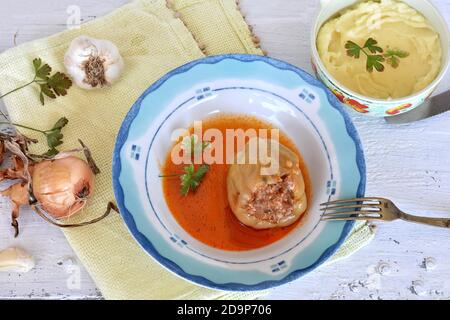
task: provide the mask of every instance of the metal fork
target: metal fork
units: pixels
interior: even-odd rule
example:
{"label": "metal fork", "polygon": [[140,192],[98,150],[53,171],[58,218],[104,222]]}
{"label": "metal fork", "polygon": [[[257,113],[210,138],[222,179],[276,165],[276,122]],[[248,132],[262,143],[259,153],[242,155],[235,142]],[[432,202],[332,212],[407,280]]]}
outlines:
{"label": "metal fork", "polygon": [[441,227],[450,228],[450,218],[439,218],[421,217],[408,214],[402,211],[390,200],[384,198],[370,197],[366,198],[358,198],[343,200],[332,201],[321,204],[321,209],[323,212],[321,220],[330,221],[363,220],[374,220],[391,221],[399,219],[407,221]]}

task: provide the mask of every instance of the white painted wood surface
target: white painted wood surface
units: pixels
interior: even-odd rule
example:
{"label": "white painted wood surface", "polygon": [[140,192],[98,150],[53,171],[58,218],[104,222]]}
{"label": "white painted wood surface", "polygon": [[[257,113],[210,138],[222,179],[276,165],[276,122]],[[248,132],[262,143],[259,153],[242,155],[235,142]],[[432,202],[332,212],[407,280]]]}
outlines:
{"label": "white painted wood surface", "polygon": [[[428,298],[450,299],[450,230],[441,229],[400,222],[378,224],[377,236],[373,242],[346,260],[325,266],[290,284],[273,290],[269,297],[273,299],[422,299]],[[416,123],[405,125],[388,125],[381,119],[372,119],[352,113],[350,113],[359,131],[365,150],[367,165],[367,194],[391,198],[405,211],[421,215],[450,216],[450,112]],[[43,298],[96,299],[101,298],[101,294],[85,270],[80,266],[81,283],[72,282],[80,264],[60,231],[42,221],[39,217],[23,212],[21,218],[22,235],[17,239],[13,239],[9,216],[0,214],[0,249],[14,244],[30,251],[37,259],[36,269],[27,274],[0,274],[0,298]],[[242,9],[262,40],[262,44],[271,56],[285,60],[310,71],[309,32],[314,16],[318,9],[318,1],[302,0],[242,0]],[[33,0],[3,0],[0,12],[0,52],[13,46],[15,33],[17,44],[53,34],[66,28],[68,6],[80,6],[83,21],[94,19],[127,2],[126,0],[42,0],[38,2]],[[450,0],[431,0],[447,19],[450,23]],[[434,269],[424,269],[421,262],[428,257],[433,257],[437,263]],[[437,92],[450,89],[450,75],[447,75]],[[373,269],[378,267],[384,275],[377,275]]]}

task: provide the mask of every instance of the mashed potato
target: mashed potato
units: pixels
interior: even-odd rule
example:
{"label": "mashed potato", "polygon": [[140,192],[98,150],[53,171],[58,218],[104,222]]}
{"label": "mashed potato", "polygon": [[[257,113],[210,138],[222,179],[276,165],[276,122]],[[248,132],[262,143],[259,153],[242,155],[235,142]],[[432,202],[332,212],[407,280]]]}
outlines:
{"label": "mashed potato", "polygon": [[[330,20],[323,25],[319,32],[317,40],[317,47],[320,58],[328,71],[342,85],[356,92],[369,97],[383,99],[406,97],[425,88],[436,78],[440,71],[442,60],[442,50],[439,35],[423,15],[404,3],[392,0],[382,0],[377,2],[373,1],[364,2],[344,11],[337,17]],[[390,49],[398,49],[409,52],[409,56],[401,59],[397,69],[384,62],[385,68],[383,72],[375,71],[371,73],[366,70],[366,58],[363,53],[358,60],[346,54],[345,44],[349,40],[363,46],[366,40],[371,37],[378,41],[378,45],[385,50]]]}

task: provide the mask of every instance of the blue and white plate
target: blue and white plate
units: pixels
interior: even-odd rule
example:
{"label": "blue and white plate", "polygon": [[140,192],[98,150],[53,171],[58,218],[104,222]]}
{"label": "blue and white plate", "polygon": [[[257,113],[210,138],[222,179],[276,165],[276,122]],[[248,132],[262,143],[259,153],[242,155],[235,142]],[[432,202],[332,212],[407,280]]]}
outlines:
{"label": "blue and white plate", "polygon": [[[364,196],[365,184],[365,165],[363,153],[357,132],[338,100],[318,81],[307,73],[287,63],[266,57],[250,55],[222,55],[197,60],[173,70],[148,88],[131,109],[124,121],[117,138],[113,162],[113,180],[116,198],[123,218],[131,232],[144,250],[168,270],[196,284],[217,289],[242,291],[266,289],[292,281],[319,266],[337,250],[351,230],[354,222],[320,222],[319,204],[332,199],[358,197]],[[279,241],[259,249],[242,252],[224,251],[207,246],[189,235],[177,222],[166,205],[159,176],[160,168],[172,145],[170,138],[173,129],[188,128],[193,122],[222,113],[250,114],[272,123],[290,137],[302,154],[308,168],[312,182],[313,198],[309,205],[308,213],[299,227]]]}

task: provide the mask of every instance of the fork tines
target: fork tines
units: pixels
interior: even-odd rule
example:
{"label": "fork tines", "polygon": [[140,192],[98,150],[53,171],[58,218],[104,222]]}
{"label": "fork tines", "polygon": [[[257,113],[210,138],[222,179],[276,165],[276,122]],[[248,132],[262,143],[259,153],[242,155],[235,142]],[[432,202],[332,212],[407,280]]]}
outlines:
{"label": "fork tines", "polygon": [[378,198],[353,198],[355,199],[339,200],[327,202],[320,205],[323,212],[322,216],[322,220],[339,220],[343,221],[350,220],[379,220],[383,217],[381,213],[382,209],[381,205],[384,199]]}

